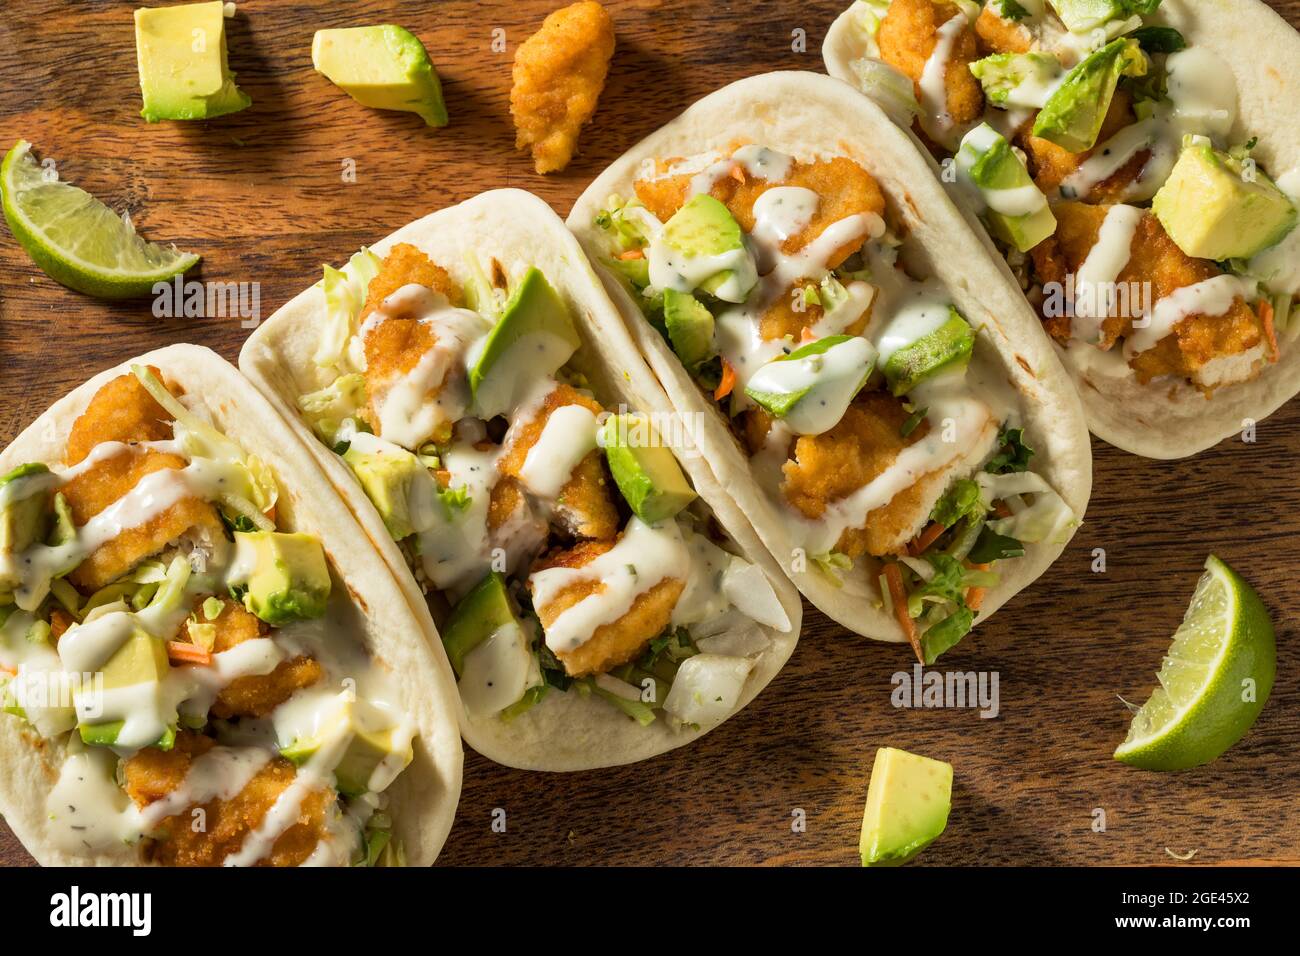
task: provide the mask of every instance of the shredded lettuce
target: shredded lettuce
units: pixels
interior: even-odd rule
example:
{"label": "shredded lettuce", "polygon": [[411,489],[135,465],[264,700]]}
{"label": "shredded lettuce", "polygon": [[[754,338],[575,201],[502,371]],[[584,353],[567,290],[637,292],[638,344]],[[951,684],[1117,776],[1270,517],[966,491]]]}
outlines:
{"label": "shredded lettuce", "polygon": [[320,367],[346,370],[348,343],[355,331],[355,324],[366,296],[367,287],[382,266],[382,259],[364,247],[352,256],[344,270],[338,270],[328,265],[324,266],[322,283],[326,301],[326,315],[317,349],[313,356],[314,363]]}
{"label": "shredded lettuce", "polygon": [[[1067,503],[1037,473],[1025,472],[994,475],[985,472],[976,477],[984,501],[989,504],[997,500],[1003,500],[1012,511],[1011,516],[989,521],[987,526],[994,532],[1021,542],[1059,544],[1066,541],[1079,520]],[[1032,503],[1025,502],[1021,496],[1033,495]]]}
{"label": "shredded lettuce", "polygon": [[830,583],[837,588],[843,586],[843,574],[852,568],[852,560],[845,554],[839,552],[831,551],[829,552],[810,556],[814,563]]}
{"label": "shredded lettuce", "polygon": [[341,376],[325,388],[302,395],[297,399],[297,403],[313,432],[328,445],[333,446],[342,423],[348,419],[354,418],[366,401],[364,376],[357,372]]}
{"label": "shredded lettuce", "polygon": [[625,252],[646,247],[650,242],[655,229],[654,217],[639,199],[624,200],[621,196],[611,195],[607,207],[597,214],[594,221],[595,225],[608,235],[616,252]]}
{"label": "shredded lettuce", "polygon": [[872,58],[878,58],[880,54],[877,38],[880,25],[888,11],[890,0],[857,0],[854,5],[854,14],[853,21],[863,41],[866,54]]}
{"label": "shredded lettuce", "polygon": [[868,56],[853,60],[850,64],[859,89],[881,108],[898,125],[907,126],[923,112],[916,96],[913,81],[896,68],[877,58],[878,52]]}

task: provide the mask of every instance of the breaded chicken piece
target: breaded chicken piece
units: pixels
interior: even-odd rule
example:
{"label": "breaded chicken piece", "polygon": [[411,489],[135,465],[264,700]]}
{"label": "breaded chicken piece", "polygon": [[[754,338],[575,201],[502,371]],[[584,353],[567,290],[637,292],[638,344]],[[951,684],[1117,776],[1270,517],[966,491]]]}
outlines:
{"label": "breaded chicken piece", "polygon": [[[73,584],[84,592],[93,591],[114,580],[192,529],[198,529],[214,539],[223,534],[223,527],[214,507],[199,497],[184,497],[137,527],[126,529],[101,546],[68,576]],[[74,523],[79,527],[129,493],[146,475],[165,469],[183,469],[187,463],[180,456],[152,451],[126,450],[101,460],[63,485],[61,489],[71,510]]]}
{"label": "breaded chicken piece", "polygon": [[[918,100],[922,96],[920,82],[927,62],[938,44],[938,29],[958,15],[965,16],[955,4],[928,0],[893,0],[880,24],[877,39],[882,60],[898,69],[913,80]],[[975,29],[968,23],[961,31],[952,46],[944,77],[948,111],[957,126],[974,122],[982,115],[985,102],[981,84],[970,71],[969,65],[982,57]]]}
{"label": "breaded chicken piece", "polygon": [[[674,608],[685,587],[685,579],[666,578],[636,597],[630,610],[615,622],[597,627],[591,638],[573,651],[557,654],[569,676],[607,673],[610,669],[637,658],[652,639],[662,633],[669,626]],[[556,567],[581,568],[613,548],[616,541],[583,541],[573,547],[549,556],[534,566],[534,572]],[[536,609],[544,628],[548,627],[565,611],[587,597],[605,589],[599,580],[577,582],[560,591],[552,602]]]}
{"label": "breaded chicken piece", "polygon": [[[1175,324],[1173,332],[1151,348],[1132,357],[1130,364],[1142,385],[1163,374],[1184,378],[1205,389],[1251,378],[1260,371],[1268,349],[1262,321],[1242,298],[1237,298],[1227,312],[1220,316],[1192,315]],[[1167,234],[1157,218],[1149,212],[1143,215],[1130,247],[1130,259],[1115,281],[1135,289],[1150,282],[1151,306],[1179,289],[1220,275],[1220,269],[1212,262],[1187,256]],[[1053,207],[1058,223],[1056,234],[1030,252],[1038,281],[1064,283],[1069,274],[1076,273],[1095,244],[1110,206],[1063,202]],[[1133,331],[1133,316],[1113,316],[1103,321],[1101,348],[1110,348],[1121,337]],[[1070,339],[1070,317],[1058,316],[1043,320],[1048,332],[1062,344]]]}
{"label": "breaded chicken piece", "polygon": [[[554,516],[565,533],[582,538],[603,539],[613,537],[617,532],[619,520],[606,472],[603,453],[598,448],[583,458],[574,469],[569,480],[563,486],[555,503]],[[512,427],[508,445],[498,461],[498,469],[501,475],[519,479],[528,454],[540,438],[552,413],[561,407],[576,405],[586,408],[598,417],[604,410],[600,404],[567,384],[559,383],[546,397],[526,423],[518,422]]]}
{"label": "breaded chicken piece", "polygon": [[[64,462],[70,466],[81,462],[97,444],[110,441],[131,442],[159,441],[173,438],[171,416],[157,403],[134,375],[127,373],[111,380],[98,390],[83,413],[74,421],[66,444]],[[150,367],[151,371],[162,381],[160,370]]]}
{"label": "breaded chicken piece", "polygon": [[[246,837],[258,826],[281,793],[293,782],[297,772],[290,762],[277,756],[261,769],[238,794],[228,800],[218,798],[201,805],[204,826],[196,828],[193,805],[163,821],[150,848],[150,861],[168,866],[220,866],[227,857],[239,851]],[[137,807],[143,808],[164,797],[182,784],[194,760],[214,748],[213,739],[181,730],[171,751],[146,748],[134,754],[125,764],[125,791]],[[302,802],[296,822],[278,836],[268,856],[258,861],[258,866],[297,866],[304,862],[328,834],[327,813],[337,799],[332,791],[323,789],[310,792]]]}
{"label": "breaded chicken piece", "polygon": [[516,149],[531,149],[536,173],[544,174],[564,169],[574,155],[581,128],[591,120],[606,80],[615,45],[614,23],[600,3],[586,0],[555,11],[546,17],[540,29],[517,48],[514,60],[510,107],[516,130]]}
{"label": "breaded chicken piece", "polygon": [[[213,715],[221,719],[236,717],[265,717],[299,690],[323,680],[324,668],[314,659],[304,654],[282,661],[269,674],[238,677],[218,694],[212,708]],[[264,636],[267,631],[263,623],[241,605],[233,601],[222,599],[222,611],[210,622],[199,613],[202,622],[215,625],[213,653],[221,653],[247,641]],[[179,639],[193,642],[189,632],[190,622],[187,618]],[[197,612],[204,602],[201,598],[194,606]]]}
{"label": "breaded chicken piece", "polygon": [[[1032,123],[1026,123],[1014,137],[1015,143],[1026,153],[1026,164],[1035,182],[1044,193],[1051,196],[1065,179],[1076,170],[1114,135],[1135,121],[1130,94],[1122,87],[1116,90],[1094,148],[1080,153],[1072,153],[1051,141],[1031,135]],[[1098,183],[1086,197],[1071,197],[1094,202],[1118,202],[1128,187],[1140,173],[1150,157],[1150,150],[1143,150],[1136,153],[1112,175]]]}
{"label": "breaded chicken piece", "polygon": [[[906,439],[899,434],[909,415],[898,399],[879,391],[860,395],[834,429],[817,436],[800,436],[794,444],[793,458],[782,467],[786,478],[781,488],[788,501],[805,516],[816,521],[823,516],[829,504],[846,498],[885,472],[895,462],[901,451],[928,436],[928,422],[923,422]],[[855,559],[864,554],[877,556],[906,553],[907,546],[926,525],[934,505],[955,478],[974,469],[992,449],[997,433],[997,424],[990,414],[981,424],[977,435],[959,437],[966,450],[949,463],[923,476],[884,505],[868,512],[864,527],[845,529],[834,549]]]}
{"label": "breaded chicken piece", "polygon": [[[437,342],[432,326],[415,318],[394,315],[369,329],[364,340],[366,393],[368,398],[367,420],[376,433],[382,435],[378,407],[391,385],[413,370]],[[413,284],[427,287],[441,294],[454,306],[460,306],[463,300],[461,293],[445,270],[431,261],[421,250],[406,242],[395,245],[368,286],[366,300],[361,313],[361,322],[382,305],[386,298],[405,286]],[[442,442],[449,439],[452,422],[443,423],[431,440]]]}
{"label": "breaded chicken piece", "polygon": [[1000,0],[992,0],[985,4],[975,23],[975,30],[980,42],[983,55],[1002,53],[1022,53],[1030,51],[1033,41],[1032,35],[1023,24],[1002,18],[994,8],[1000,5]]}

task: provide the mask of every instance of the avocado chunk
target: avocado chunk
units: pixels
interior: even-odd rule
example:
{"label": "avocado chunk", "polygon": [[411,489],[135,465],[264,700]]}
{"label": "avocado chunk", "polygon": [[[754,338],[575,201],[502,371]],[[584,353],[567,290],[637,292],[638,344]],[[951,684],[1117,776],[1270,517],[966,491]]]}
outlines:
{"label": "avocado chunk", "polygon": [[822,434],[837,424],[874,369],[877,352],[868,340],[859,336],[836,335],[816,340],[770,362],[759,369],[744,388],[747,396],[774,416],[781,419],[798,435]]}
{"label": "avocado chunk", "polygon": [[1243,165],[1228,154],[1215,150],[1208,140],[1197,136],[1184,146],[1169,177],[1153,199],[1152,209],[1171,239],[1189,256],[1217,260],[1249,258],[1282,241],[1297,225],[1297,209],[1290,199],[1263,173],[1253,169],[1251,181],[1243,177]]}
{"label": "avocado chunk", "polygon": [[690,198],[669,220],[651,243],[649,255],[651,284],[658,289],[688,292],[699,289],[726,302],[743,303],[757,281],[757,268],[740,226],[723,203],[707,194],[697,194]]}
{"label": "avocado chunk", "polygon": [[426,468],[414,454],[391,442],[366,443],[366,450],[362,450],[354,441],[342,457],[357,478],[367,496],[379,513],[391,537],[397,542],[416,532],[410,514],[410,501],[413,484]]}
{"label": "avocado chunk", "polygon": [[999,108],[1041,108],[1047,102],[1064,72],[1060,61],[1053,54],[1030,52],[994,54],[972,63],[969,70],[979,80],[990,103]]}
{"label": "avocado chunk", "polygon": [[481,417],[488,419],[503,414],[516,406],[537,378],[553,375],[582,344],[566,305],[537,268],[531,267],[506,302],[500,319],[483,341],[481,349],[470,365],[469,381],[474,402]]}
{"label": "avocado chunk", "polygon": [[885,361],[882,370],[893,396],[904,396],[919,384],[940,374],[966,367],[972,352],[975,336],[973,329],[955,309],[949,307],[947,320],[933,330],[921,336],[911,343],[893,351]]}
{"label": "avocado chunk", "polygon": [[1022,252],[1026,252],[1054,233],[1057,223],[1045,196],[1033,181],[1024,162],[1005,138],[986,123],[974,128],[964,137],[956,157],[957,167],[980,192],[985,207],[984,218],[995,236]]}
{"label": "avocado chunk", "polygon": [[0,478],[0,592],[10,592],[22,583],[15,558],[34,544],[43,541],[47,533],[49,509],[51,499],[50,490],[55,482],[47,466],[38,462],[18,466]]}
{"label": "avocado chunk", "polygon": [[859,848],[863,866],[898,866],[912,859],[944,831],[950,810],[953,769],[950,764],[892,748],[879,748],[875,756],[864,813]]}
{"label": "avocado chunk", "polygon": [[248,108],[252,99],[239,89],[228,66],[225,17],[234,13],[235,5],[214,1],[166,7],[136,9],[134,13],[138,68],[143,100],[142,117],[148,121],[209,119]]}
{"label": "avocado chunk", "polygon": [[311,737],[298,739],[281,749],[281,755],[299,767],[324,750],[330,758],[337,760],[333,768],[337,788],[344,796],[355,797],[368,792],[382,792],[413,759],[412,732],[391,720],[388,714],[374,705],[345,692],[337,699],[337,703],[323,719],[319,728]]}
{"label": "avocado chunk", "polygon": [[1092,148],[1096,142],[1121,76],[1143,77],[1148,70],[1147,60],[1137,40],[1120,37],[1090,55],[1072,69],[1052,94],[1036,117],[1032,131],[1035,136],[1048,140],[1073,153],[1079,153]]}
{"label": "avocado chunk", "polygon": [[247,586],[242,601],[250,612],[268,624],[279,626],[295,621],[322,617],[332,586],[322,546],[318,538],[302,533],[284,533],[272,531],[235,532],[236,553],[234,565],[247,573],[246,579],[231,584]]}
{"label": "avocado chunk", "polygon": [[1125,4],[1118,0],[1049,0],[1050,4],[1069,31],[1077,33],[1086,33],[1111,20],[1127,15]]}
{"label": "avocado chunk", "polygon": [[599,442],[604,449],[611,474],[621,493],[637,517],[650,524],[669,519],[689,505],[697,496],[687,481],[673,452],[661,442],[648,416],[637,414],[621,414],[607,417],[599,437]]}
{"label": "avocado chunk", "polygon": [[[162,704],[157,691],[170,670],[165,643],[140,628],[136,628],[101,668],[102,689],[105,694],[126,688],[139,688],[139,693],[131,696],[132,706],[156,710]],[[118,719],[94,723],[84,721],[79,724],[78,730],[84,744],[110,746],[118,744],[121,733],[127,724],[126,720]],[[166,750],[174,744],[176,716],[174,712],[164,718],[165,730],[151,745]],[[77,701],[78,711],[83,713],[87,708],[84,688]],[[92,688],[89,693],[94,694],[98,689]]]}
{"label": "avocado chunk", "polygon": [[400,26],[388,24],[353,28],[318,30],[313,37],[312,55],[313,67],[360,104],[368,107],[417,113],[429,126],[446,126],[448,119],[439,79],[425,48],[418,38]]}
{"label": "avocado chunk", "polygon": [[664,323],[671,346],[688,371],[694,372],[700,365],[717,354],[714,338],[714,318],[711,312],[691,294],[668,288],[663,292],[664,314]]}
{"label": "avocado chunk", "polygon": [[518,619],[506,587],[505,578],[500,572],[492,571],[468,592],[453,609],[447,622],[441,630],[442,641],[450,662],[458,678],[464,674],[466,656],[500,629],[518,625]]}

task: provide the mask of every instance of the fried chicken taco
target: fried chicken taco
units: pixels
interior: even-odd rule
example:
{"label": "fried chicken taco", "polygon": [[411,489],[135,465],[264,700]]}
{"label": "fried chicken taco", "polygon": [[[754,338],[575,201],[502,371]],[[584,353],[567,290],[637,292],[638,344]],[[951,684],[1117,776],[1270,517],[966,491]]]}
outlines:
{"label": "fried chicken taco", "polygon": [[920,0],[858,0],[831,26],[823,50],[828,71],[876,99],[933,152],[963,206],[982,217],[996,249],[1039,314],[1082,398],[1092,431],[1117,447],[1152,458],[1175,458],[1199,452],[1273,412],[1300,388],[1300,308],[1300,230],[1295,229],[1300,191],[1300,134],[1292,118],[1300,91],[1300,35],[1266,4],[1249,0],[991,0],[985,3]]}
{"label": "fried chicken taco", "polygon": [[500,189],[424,217],[357,255],[278,311],[245,343],[240,366],[303,435],[390,565],[436,642],[439,638],[459,682],[465,741],[494,761],[525,768],[563,770],[628,763],[689,742],[743,707],[773,678],[795,646],[801,615],[799,598],[712,474],[633,345],[577,241],[545,203],[524,191]]}
{"label": "fried chicken taco", "polygon": [[240,373],[208,349],[178,344],[105,371],[57,402],[0,453],[0,748],[0,809],[20,841],[43,864],[274,865],[428,864],[435,858],[451,825],[460,788],[462,759],[452,685],[388,571],[299,441]]}
{"label": "fried chicken taco", "polygon": [[603,269],[629,327],[678,411],[701,421],[698,443],[730,494],[806,597],[846,627],[875,639],[910,642],[918,657],[930,663],[1051,564],[1081,520],[1091,488],[1090,450],[1078,400],[1015,286],[987,262],[988,254],[908,139],[884,114],[839,82],[811,73],[774,73],[737,82],[705,98],[616,161],[577,201],[568,222]]}

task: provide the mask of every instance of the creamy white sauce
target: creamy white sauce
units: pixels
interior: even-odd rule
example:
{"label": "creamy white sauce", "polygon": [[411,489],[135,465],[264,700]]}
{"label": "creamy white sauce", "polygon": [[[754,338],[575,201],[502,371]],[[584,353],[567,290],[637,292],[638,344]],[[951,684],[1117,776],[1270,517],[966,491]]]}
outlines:
{"label": "creamy white sauce", "polygon": [[529,449],[519,475],[520,479],[528,490],[543,499],[550,500],[557,498],[578,464],[597,448],[598,423],[596,415],[587,407],[580,405],[566,405],[553,410],[534,445]]}
{"label": "creamy white sauce", "polygon": [[665,176],[674,176],[689,172],[694,172],[689,187],[690,195],[709,194],[715,185],[739,166],[749,177],[777,182],[786,180],[793,165],[793,157],[764,147],[750,144],[739,148],[729,157],[709,162],[697,171],[691,166],[700,167],[700,158],[670,168]]}
{"label": "creamy white sauce", "polygon": [[437,493],[437,484],[433,480],[416,482],[411,503],[411,518],[419,537],[421,564],[430,581],[440,590],[462,592],[479,580],[489,567],[491,559],[487,525],[491,486],[497,481],[496,461],[500,451],[494,448],[480,451],[467,444],[457,443],[442,456],[442,465],[450,474],[450,489],[464,488],[470,499],[467,507],[450,510]]}
{"label": "creamy white sauce", "polygon": [[878,328],[873,330],[878,362],[883,365],[899,350],[909,346],[936,331],[950,320],[951,308],[947,301],[938,298],[942,290],[921,285]]}
{"label": "creamy white sauce", "polygon": [[823,353],[774,361],[764,366],[750,379],[749,386],[755,390],[777,394],[805,393],[783,418],[787,426],[798,435],[816,435],[828,431],[837,424],[864,383],[874,365],[875,349],[867,339],[856,336],[832,346]]}
{"label": "creamy white sauce", "polygon": [[751,234],[765,249],[779,248],[788,238],[799,233],[809,225],[818,208],[819,198],[815,192],[804,187],[776,186],[763,192],[753,204],[755,224]]}
{"label": "creamy white sauce", "polygon": [[235,797],[271,759],[272,755],[267,749],[248,747],[231,747],[217,746],[194,759],[181,783],[166,795],[140,810],[140,818],[145,832],[153,831],[166,819],[179,813],[192,806],[204,804],[217,799],[227,801]]}
{"label": "creamy white sauce", "polygon": [[1152,348],[1162,339],[1172,333],[1179,322],[1192,315],[1221,316],[1229,310],[1236,299],[1245,297],[1249,290],[1242,280],[1232,274],[1222,274],[1179,289],[1156,302],[1148,323],[1143,326],[1135,323],[1134,331],[1124,341],[1124,354],[1126,359]]}
{"label": "creamy white sauce", "polygon": [[536,657],[531,651],[526,634],[517,623],[511,623],[495,632],[465,655],[462,674],[457,684],[462,701],[470,717],[486,717],[493,716],[520,699],[527,689],[541,683],[541,673]]}
{"label": "creamy white sauce", "polygon": [[1071,328],[1071,337],[1091,344],[1100,340],[1103,321],[1108,317],[1116,280],[1130,259],[1132,242],[1144,212],[1138,208],[1117,203],[1109,210],[1099,231],[1098,239],[1077,271]]}
{"label": "creamy white sauce", "polygon": [[104,749],[92,747],[68,754],[60,768],[58,779],[46,798],[46,807],[50,823],[49,830],[53,844],[65,852],[78,855],[116,849],[139,838],[142,827],[139,812],[116,782],[116,755]]}
{"label": "creamy white sauce", "polygon": [[[1258,254],[1249,261],[1248,269],[1251,274],[1260,277],[1265,287],[1273,293],[1294,296],[1300,293],[1300,228],[1294,228],[1282,241]],[[1290,198],[1295,205],[1300,206],[1300,167],[1282,174],[1275,181],[1278,188]]]}
{"label": "creamy white sauce", "polygon": [[954,121],[948,106],[946,83],[946,76],[956,41],[968,24],[966,14],[959,12],[940,27],[937,32],[934,50],[926,62],[919,82],[920,100],[923,111],[920,121],[926,132],[935,142],[946,145],[951,141]]}

